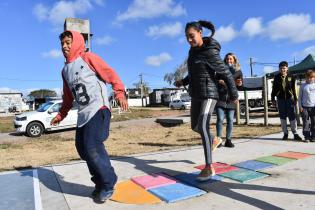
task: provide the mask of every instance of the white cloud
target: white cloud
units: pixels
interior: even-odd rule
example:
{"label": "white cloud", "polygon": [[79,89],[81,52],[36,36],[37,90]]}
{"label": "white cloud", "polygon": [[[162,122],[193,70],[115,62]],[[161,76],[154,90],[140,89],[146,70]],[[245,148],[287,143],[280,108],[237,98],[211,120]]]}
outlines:
{"label": "white cloud", "polygon": [[167,24],[150,26],[147,30],[146,33],[147,36],[155,38],[162,37],[162,36],[173,37],[180,35],[182,31],[182,24],[179,22],[174,22],[176,23],[171,23]]}
{"label": "white cloud", "polygon": [[42,53],[42,57],[45,58],[58,58],[63,56],[62,52],[60,51],[62,50],[53,49],[53,50],[48,51],[50,52],[46,52]]}
{"label": "white cloud", "polygon": [[109,45],[115,42],[117,40],[115,39],[110,36],[102,36],[104,37],[99,37],[95,39],[95,43],[98,45]]}
{"label": "white cloud", "polygon": [[97,5],[104,6],[105,4],[103,0],[94,0],[94,1]]}
{"label": "white cloud", "polygon": [[172,60],[172,58],[168,53],[164,52],[160,54],[155,56],[151,56],[147,57],[145,62],[147,62],[145,63],[152,66],[156,66],[156,67],[161,65],[171,60]]}
{"label": "white cloud", "polygon": [[163,16],[172,16],[174,17],[186,14],[186,10],[183,8],[181,4],[177,4],[172,1],[174,0],[134,0],[131,5],[130,4],[127,10],[127,11],[118,14],[115,20],[119,22],[132,19],[147,18],[151,18]]}
{"label": "white cloud", "polygon": [[242,33],[246,35],[247,36],[252,37],[261,34],[263,31],[262,23],[262,19],[260,18],[256,18],[255,17],[247,19],[243,25],[242,29]]}
{"label": "white cloud", "polygon": [[304,59],[307,55],[311,54],[315,55],[315,45],[305,48],[303,51],[293,53],[293,57],[297,58],[298,59]]}
{"label": "white cloud", "polygon": [[216,32],[214,36],[219,42],[228,42],[232,40],[237,36],[238,32],[234,29],[232,25],[230,25],[226,27],[221,26]]}
{"label": "white cloud", "polygon": [[313,40],[315,39],[315,24],[311,22],[311,16],[307,14],[286,14],[288,15],[283,15],[269,22],[267,28],[267,33],[271,40],[289,39],[290,41],[298,43],[299,42],[303,42]]}
{"label": "white cloud", "polygon": [[[66,1],[63,0],[56,2],[51,8],[42,4],[38,4],[34,6],[33,12],[36,17],[41,21],[47,20],[56,26],[58,25],[62,25],[64,22],[65,18],[70,18],[68,17],[74,18],[79,14],[85,14],[85,13],[93,8],[92,4],[92,0],[84,0]],[[99,4],[103,2],[99,0],[94,0],[95,4]]]}
{"label": "white cloud", "polygon": [[277,68],[276,68],[272,66],[264,66],[263,70],[264,74],[266,74],[277,71]]}

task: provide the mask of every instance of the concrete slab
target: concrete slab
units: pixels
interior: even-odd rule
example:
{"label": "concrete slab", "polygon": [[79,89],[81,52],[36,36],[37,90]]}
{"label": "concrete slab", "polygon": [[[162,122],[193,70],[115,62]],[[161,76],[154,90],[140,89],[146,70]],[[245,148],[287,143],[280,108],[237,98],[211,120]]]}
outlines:
{"label": "concrete slab", "polygon": [[173,184],[156,188],[150,189],[149,190],[149,191],[168,203],[174,202],[198,196],[205,194],[206,192],[194,187],[190,186],[180,183],[175,183],[177,184]]}

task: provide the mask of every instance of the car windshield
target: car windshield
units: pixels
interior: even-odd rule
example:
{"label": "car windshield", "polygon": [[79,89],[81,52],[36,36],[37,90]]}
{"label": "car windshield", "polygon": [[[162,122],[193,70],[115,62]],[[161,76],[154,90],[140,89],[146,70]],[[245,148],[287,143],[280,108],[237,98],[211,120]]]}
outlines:
{"label": "car windshield", "polygon": [[54,103],[55,102],[48,102],[43,104],[36,110],[39,112],[44,112],[51,107]]}

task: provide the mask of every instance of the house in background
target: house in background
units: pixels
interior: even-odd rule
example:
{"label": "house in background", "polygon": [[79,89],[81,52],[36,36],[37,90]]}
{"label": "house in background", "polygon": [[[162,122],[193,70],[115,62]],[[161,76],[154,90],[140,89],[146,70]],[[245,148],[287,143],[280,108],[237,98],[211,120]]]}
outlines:
{"label": "house in background", "polygon": [[186,100],[190,100],[190,97],[186,89],[182,88],[164,88],[162,89],[153,89],[153,91],[149,94],[150,104],[150,105],[154,106],[161,105],[168,106],[171,101],[176,100],[182,99]]}
{"label": "house in background", "polygon": [[26,105],[22,99],[23,94],[21,92],[7,91],[1,91],[0,94],[0,112],[8,112],[14,109],[17,111],[24,111]]}

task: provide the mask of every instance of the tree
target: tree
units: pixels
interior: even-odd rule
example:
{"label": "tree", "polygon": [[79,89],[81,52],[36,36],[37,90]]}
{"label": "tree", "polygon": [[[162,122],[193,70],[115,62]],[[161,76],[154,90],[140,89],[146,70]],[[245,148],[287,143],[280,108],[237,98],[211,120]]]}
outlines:
{"label": "tree", "polygon": [[43,89],[39,89],[41,90],[36,90],[29,93],[28,96],[30,97],[39,98],[52,97],[56,97],[57,95],[57,93],[53,90]]}
{"label": "tree", "polygon": [[187,73],[188,70],[187,65],[187,60],[186,58],[182,64],[181,64],[176,68],[174,73],[166,73],[164,77],[164,81],[168,82],[171,85],[172,84],[176,81],[184,78],[184,74]]}
{"label": "tree", "polygon": [[[148,83],[147,82],[143,82],[142,85],[143,89],[143,93],[144,95],[148,95],[150,91],[150,88]],[[138,83],[133,83],[133,84],[136,88],[141,90],[141,82],[136,82]]]}

